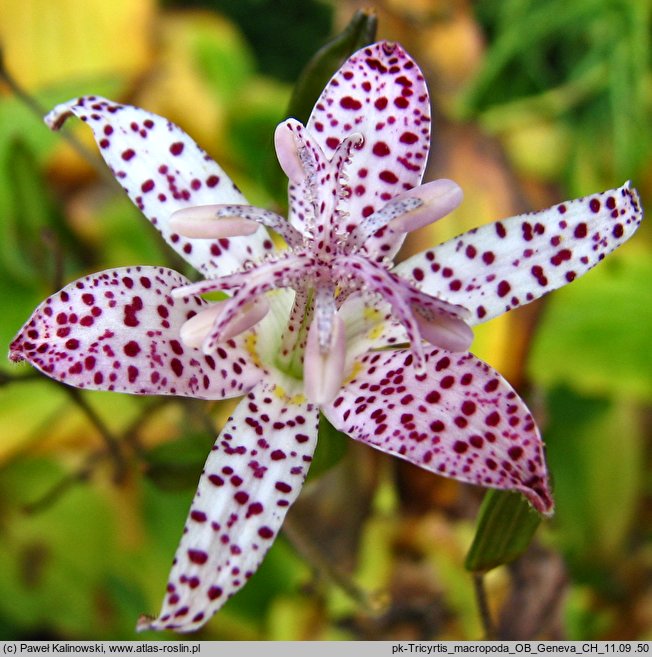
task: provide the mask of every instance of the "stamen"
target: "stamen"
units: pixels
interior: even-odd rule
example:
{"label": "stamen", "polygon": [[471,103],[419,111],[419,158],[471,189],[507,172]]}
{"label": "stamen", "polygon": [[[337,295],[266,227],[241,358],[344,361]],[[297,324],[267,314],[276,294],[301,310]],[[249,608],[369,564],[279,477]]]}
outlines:
{"label": "stamen", "polygon": [[[180,331],[180,337],[184,344],[190,347],[201,348],[205,340],[224,311],[228,300],[213,304],[190,319],[183,324]],[[266,315],[271,307],[264,296],[259,296],[244,306],[222,331],[222,340],[227,340],[249,329],[259,322]]]}
{"label": "stamen", "polygon": [[204,310],[201,311],[183,324],[180,330],[180,337],[182,341],[187,347],[200,348],[204,340],[207,336],[217,318],[221,314],[225,302],[221,301],[213,304]]}
{"label": "stamen", "polygon": [[245,236],[255,233],[259,223],[275,231],[292,247],[302,244],[303,236],[283,217],[271,211],[248,205],[224,204],[200,206],[182,209],[172,214],[170,222],[173,229],[180,234],[188,237],[217,239],[227,237]]}
{"label": "stamen", "polygon": [[[425,364],[423,349],[418,325],[411,307],[410,296],[416,293],[417,297],[421,294],[410,287],[407,283],[391,272],[365,257],[354,255],[350,255],[337,259],[335,267],[344,285],[350,284],[348,279],[355,280],[359,289],[366,290],[378,294],[391,305],[394,318],[404,326],[411,346],[414,359],[414,368],[420,374],[424,372]],[[453,307],[452,305],[441,301],[442,305]],[[434,304],[440,301],[433,300]]]}
{"label": "stamen", "polygon": [[473,337],[472,331],[462,319],[469,316],[469,311],[461,306],[452,304],[441,299],[429,296],[415,288],[395,274],[361,256],[353,254],[336,258],[334,268],[343,274],[341,280],[346,285],[349,279],[357,281],[358,289],[364,289],[379,294],[392,308],[393,319],[403,325],[412,349],[415,370],[420,373],[424,372],[425,364],[422,341],[424,339],[439,347],[452,351],[463,351],[471,344]]}
{"label": "stamen", "polygon": [[406,213],[413,211],[423,206],[423,201],[418,198],[411,198],[399,197],[390,201],[380,209],[361,221],[350,234],[346,241],[348,247],[358,247],[364,244],[366,240],[382,228],[399,218]]}
{"label": "stamen", "polygon": [[281,257],[276,261],[264,263],[246,273],[246,279],[225,306],[224,312],[219,317],[202,347],[207,354],[220,342],[224,339],[223,332],[240,313],[255,299],[268,292],[277,289],[302,285],[314,275],[315,264],[308,257],[289,254],[285,257]]}
{"label": "stamen", "polygon": [[205,279],[175,288],[169,294],[174,298],[185,298],[214,292],[231,290],[244,284],[247,280],[247,272],[237,272],[233,274],[213,279]]}
{"label": "stamen", "polygon": [[346,340],[344,323],[337,313],[332,316],[332,328],[330,336],[330,344],[325,345],[325,349],[319,344],[320,332],[317,318],[313,319],[308,334],[304,357],[304,386],[306,397],[315,404],[327,404],[335,398],[341,387],[344,379],[344,373],[346,350]]}
{"label": "stamen", "polygon": [[317,267],[313,259],[302,254],[296,255],[289,251],[284,251],[275,259],[254,266],[250,269],[211,279],[206,279],[174,288],[170,293],[173,298],[184,298],[195,295],[201,295],[211,292],[232,290],[239,287],[238,294],[244,287],[248,290],[256,289],[253,297],[275,288],[293,287],[315,275]]}
{"label": "stamen", "polygon": [[314,303],[315,304],[314,321],[317,327],[318,339],[320,349],[324,354],[329,350],[332,341],[333,323],[333,319],[336,315],[336,307],[334,286],[330,284],[321,284],[316,287]]}
{"label": "stamen", "polygon": [[463,196],[461,188],[455,183],[446,179],[440,179],[412,189],[391,200],[384,206],[359,223],[349,236],[346,243],[349,249],[362,246],[367,239],[386,226],[395,233],[406,233],[429,224],[445,216],[453,210],[461,203]]}

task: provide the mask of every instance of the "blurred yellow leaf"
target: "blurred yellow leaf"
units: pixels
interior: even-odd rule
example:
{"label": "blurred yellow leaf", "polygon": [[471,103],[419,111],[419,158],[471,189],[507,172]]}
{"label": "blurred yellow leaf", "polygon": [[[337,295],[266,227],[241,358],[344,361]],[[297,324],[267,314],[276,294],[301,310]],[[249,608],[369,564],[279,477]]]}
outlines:
{"label": "blurred yellow leaf", "polygon": [[222,162],[229,158],[229,153],[223,151],[227,127],[226,112],[234,94],[244,88],[253,70],[253,62],[244,40],[234,25],[224,18],[211,12],[194,11],[172,13],[162,17],[159,27],[159,53],[155,70],[139,89],[136,103],[177,123],[214,156]]}
{"label": "blurred yellow leaf", "polygon": [[[195,44],[198,38],[196,30],[198,15],[173,14],[162,19],[159,31],[159,55],[153,75],[145,81],[138,94],[138,104],[179,124],[205,147],[215,142],[217,137],[224,129],[224,102],[217,102],[209,87],[198,71],[195,50]],[[203,32],[211,32],[215,41],[224,38],[227,32],[233,30],[226,22],[212,15],[203,15]]]}
{"label": "blurred yellow leaf", "polygon": [[2,438],[0,442],[0,467],[18,452],[25,449],[31,441],[36,440],[45,427],[49,425],[65,401],[65,394],[53,386],[41,381],[19,385],[4,386],[0,394],[0,434]]}
{"label": "blurred yellow leaf", "polygon": [[110,3],[103,0],[59,0],[55,3],[48,0],[0,0],[0,39],[7,67],[14,77],[26,88],[35,89],[75,78],[82,79],[95,77],[116,76],[130,77],[141,72],[148,64],[151,53],[151,26],[155,12],[155,0],[114,0]]}
{"label": "blurred yellow leaf", "polygon": [[559,178],[567,165],[570,150],[571,136],[569,127],[560,121],[555,122],[551,121],[540,120],[513,127],[502,135],[502,140],[508,154],[509,159],[520,172],[538,179],[555,181]]}
{"label": "blurred yellow leaf", "polygon": [[456,10],[444,13],[440,20],[434,21],[417,36],[423,66],[432,71],[431,93],[438,101],[447,105],[452,104],[454,97],[480,68],[484,49],[484,41],[480,28],[468,8],[458,7]]}

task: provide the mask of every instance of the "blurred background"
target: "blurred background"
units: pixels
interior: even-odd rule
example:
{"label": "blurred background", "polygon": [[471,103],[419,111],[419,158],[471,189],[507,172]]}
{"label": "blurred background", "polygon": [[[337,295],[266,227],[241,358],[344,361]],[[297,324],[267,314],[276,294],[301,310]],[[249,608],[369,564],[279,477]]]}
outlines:
{"label": "blurred background", "polygon": [[[358,8],[376,11],[379,38],[398,40],[417,59],[429,80],[436,124],[427,179],[446,176],[462,184],[466,202],[450,217],[423,231],[406,244],[402,256],[486,222],[632,181],[652,208],[650,0],[386,0],[379,2],[300,0],[213,0],[186,2],[146,0],[0,0],[0,38],[5,70],[0,85],[0,344],[7,345],[40,300],[76,277],[108,267],[157,263],[184,269],[104,171],[88,133],[78,124],[70,130],[92,155],[86,159],[43,124],[38,114],[71,97],[93,92],[146,108],[178,123],[224,167],[252,203],[284,211],[272,149],[273,128],[285,116],[294,80],[319,46],[345,26]],[[652,348],[652,248],[649,221],[632,240],[583,279],[543,300],[478,328],[473,351],[503,373],[527,400],[544,432],[557,505],[555,518],[543,523],[519,560],[488,572],[483,587],[497,637],[508,639],[652,639]],[[233,404],[73,391],[43,378],[26,366],[0,364],[0,639],[134,639],[137,615],[159,610],[170,565],[205,456]],[[321,436],[317,469],[259,572],[194,639],[480,639],[484,632],[472,577],[464,566],[484,491],[436,477],[336,436]],[[184,639],[174,635],[148,633],[143,638]]]}

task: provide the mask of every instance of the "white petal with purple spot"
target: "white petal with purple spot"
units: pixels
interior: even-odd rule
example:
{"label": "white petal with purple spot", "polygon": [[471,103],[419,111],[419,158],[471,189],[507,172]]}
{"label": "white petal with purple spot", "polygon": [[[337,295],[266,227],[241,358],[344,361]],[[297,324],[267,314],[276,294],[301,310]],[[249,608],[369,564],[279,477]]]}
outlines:
{"label": "white petal with purple spot", "polygon": [[246,260],[254,260],[263,254],[272,250],[273,244],[262,227],[254,236],[244,239],[240,237],[207,241],[181,237],[169,227],[169,218],[175,211],[192,206],[223,203],[241,204],[246,202],[242,194],[224,172],[186,133],[166,119],[141,109],[115,103],[99,97],[90,96],[59,105],[47,115],[46,121],[51,128],[59,129],[70,115],[75,115],[90,126],[99,146],[101,154],[131,199],[160,232],[177,253],[204,275],[227,274],[238,269]]}
{"label": "white petal with purple spot", "polygon": [[[394,197],[419,184],[425,168],[430,142],[430,109],[428,92],[421,70],[398,43],[380,42],[358,51],[335,74],[319,98],[307,124],[307,129],[328,157],[332,157],[339,145],[353,133],[360,133],[364,140],[362,147],[352,150],[350,162],[345,169],[347,179],[345,195],[338,208],[343,212],[342,228],[355,227],[362,218],[370,216]],[[372,256],[392,257],[402,242],[402,234],[380,234],[367,241],[366,248]],[[291,185],[290,194],[298,208],[300,198],[305,197],[305,189]],[[290,219],[300,228],[302,219],[293,211]]]}
{"label": "white petal with purple spot", "polygon": [[356,362],[352,376],[332,403],[321,409],[335,427],[352,437],[433,472],[477,485],[521,491],[540,513],[552,514],[553,504],[548,484],[541,438],[533,418],[523,402],[505,380],[494,370],[471,354],[454,354],[429,347],[425,354],[427,374],[420,376],[414,373],[412,352],[405,350],[386,351],[366,354]]}
{"label": "white petal with purple spot", "polygon": [[251,360],[247,351],[234,340],[227,341],[209,355],[181,343],[180,335],[181,325],[208,305],[200,298],[172,299],[172,288],[189,283],[185,277],[169,269],[153,267],[131,267],[104,271],[75,281],[44,301],[36,310],[10,345],[10,358],[15,361],[25,360],[49,376],[70,385],[81,388],[143,394],[177,395],[206,399],[223,399],[243,394],[259,381],[262,371]]}
{"label": "white petal with purple spot", "polygon": [[288,509],[300,492],[311,461],[317,439],[318,409],[271,382],[263,382],[242,400],[224,428],[206,462],[173,565],[162,610],[156,619],[141,617],[137,629],[173,629],[186,632],[198,629],[235,593],[244,585],[255,571],[275,539]]}
{"label": "white petal with purple spot", "polygon": [[393,271],[404,278],[411,279],[425,292],[464,306],[472,312],[471,323],[480,323],[533,300],[576,279],[598,264],[604,257],[631,237],[640,223],[642,214],[637,192],[627,184],[621,188],[563,203],[545,210],[509,218],[470,231],[441,245],[412,257],[396,267]]}

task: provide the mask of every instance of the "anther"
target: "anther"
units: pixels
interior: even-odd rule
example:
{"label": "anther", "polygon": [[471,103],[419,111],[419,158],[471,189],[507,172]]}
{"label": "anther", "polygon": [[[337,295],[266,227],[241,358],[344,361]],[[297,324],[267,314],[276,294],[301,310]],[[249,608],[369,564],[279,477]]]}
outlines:
{"label": "anther", "polygon": [[419,186],[408,191],[395,200],[416,198],[423,202],[420,205],[392,219],[387,226],[396,233],[407,233],[437,221],[457,208],[463,199],[463,193],[459,185],[448,179],[440,179]]}
{"label": "anther", "polygon": [[[214,303],[185,322],[180,329],[180,337],[184,344],[190,347],[201,348],[205,340],[222,313],[228,300]],[[243,307],[239,312],[228,324],[222,334],[222,339],[227,340],[251,328],[261,320],[266,315],[270,308],[269,304],[263,295],[254,299]]]}
{"label": "anther", "polygon": [[184,208],[173,213],[170,217],[170,226],[171,230],[189,238],[216,239],[252,235],[258,228],[258,222],[235,215],[228,215],[223,212],[225,206],[217,205],[207,205]]}

